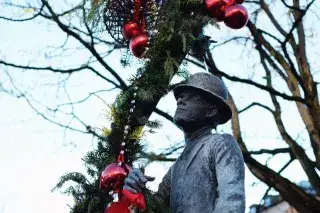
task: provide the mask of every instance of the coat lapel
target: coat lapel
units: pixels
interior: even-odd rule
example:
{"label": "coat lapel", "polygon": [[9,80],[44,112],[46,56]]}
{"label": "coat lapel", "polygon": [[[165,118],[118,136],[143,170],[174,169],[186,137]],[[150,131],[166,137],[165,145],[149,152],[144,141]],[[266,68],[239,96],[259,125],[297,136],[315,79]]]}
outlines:
{"label": "coat lapel", "polygon": [[200,141],[196,142],[196,143],[193,147],[192,146],[190,151],[189,149],[190,154],[189,152],[188,157],[186,160],[186,163],[184,172],[185,174],[188,168],[195,158],[198,152],[202,149],[205,144],[205,143],[210,137],[210,135],[209,135],[207,136]]}

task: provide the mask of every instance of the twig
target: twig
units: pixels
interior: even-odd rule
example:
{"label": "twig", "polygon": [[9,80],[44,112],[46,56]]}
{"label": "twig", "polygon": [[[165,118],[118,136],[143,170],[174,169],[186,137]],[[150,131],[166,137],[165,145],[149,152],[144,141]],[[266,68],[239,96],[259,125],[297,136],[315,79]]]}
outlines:
{"label": "twig", "polygon": [[257,102],[254,102],[252,103],[248,106],[241,110],[239,110],[239,114],[249,109],[254,106],[259,106],[267,110],[273,114],[274,114],[274,110],[273,110],[269,107]]}

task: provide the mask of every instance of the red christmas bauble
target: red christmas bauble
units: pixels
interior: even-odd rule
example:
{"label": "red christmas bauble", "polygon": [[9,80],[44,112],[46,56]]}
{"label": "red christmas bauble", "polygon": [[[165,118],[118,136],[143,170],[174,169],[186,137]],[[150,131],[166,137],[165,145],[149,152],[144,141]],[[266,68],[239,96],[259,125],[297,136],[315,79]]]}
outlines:
{"label": "red christmas bauble", "polygon": [[140,34],[139,34],[132,38],[130,41],[129,47],[133,55],[134,55],[139,58],[142,56],[146,49],[148,41],[148,36],[144,33]]}
{"label": "red christmas bauble", "polygon": [[226,9],[231,6],[235,4],[235,0],[205,0],[205,6],[208,11],[210,16],[217,19],[219,21],[223,21],[224,19]]}
{"label": "red christmas bauble", "polygon": [[146,201],[143,193],[139,193],[135,194],[125,189],[124,188],[122,192],[124,196],[128,198],[128,200],[131,200],[129,201],[140,209],[140,210],[145,211],[146,209]]}
{"label": "red christmas bauble", "polygon": [[140,33],[140,29],[138,24],[135,22],[129,21],[131,22],[129,22],[125,24],[124,25],[122,30],[122,34],[125,39],[130,39]]}
{"label": "red christmas bauble", "polygon": [[128,165],[124,164],[125,165],[121,166],[116,163],[112,163],[105,168],[101,175],[100,180],[100,188],[106,190],[112,189],[113,190],[116,192],[120,191],[122,188],[124,184],[124,181],[128,174],[131,169]]}
{"label": "red christmas bauble", "polygon": [[245,7],[241,5],[233,5],[235,6],[230,6],[226,11],[224,22],[227,26],[233,29],[239,29],[246,25],[248,21],[248,13]]}
{"label": "red christmas bauble", "polygon": [[122,196],[119,202],[114,202],[110,204],[107,208],[104,213],[131,213],[130,209],[129,208],[131,205],[131,201],[130,203],[129,199],[124,196]]}

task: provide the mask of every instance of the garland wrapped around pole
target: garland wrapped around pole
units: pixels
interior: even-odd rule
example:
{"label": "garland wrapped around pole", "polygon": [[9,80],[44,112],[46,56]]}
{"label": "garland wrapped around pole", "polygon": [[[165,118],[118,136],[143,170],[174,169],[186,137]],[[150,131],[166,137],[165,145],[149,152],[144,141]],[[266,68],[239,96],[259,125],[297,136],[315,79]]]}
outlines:
{"label": "garland wrapped around pole", "polygon": [[[207,24],[211,18],[203,15],[203,7],[202,2],[198,1],[186,2],[180,1],[167,1],[158,15],[158,19],[163,21],[157,24],[158,33],[152,38],[152,45],[149,46],[149,50],[145,53],[145,57],[149,59],[145,64],[144,68],[140,69],[141,75],[136,76],[128,90],[123,92],[120,96],[121,101],[116,107],[118,120],[127,121],[130,115],[128,123],[124,122],[114,125],[108,138],[108,143],[119,144],[124,142],[127,144],[138,144],[138,140],[132,140],[122,141],[126,134],[128,134],[145,125],[160,99],[168,92],[168,87],[170,82],[189,50],[189,45],[202,30],[203,26]],[[126,199],[134,195],[124,194],[127,192],[120,192],[121,197],[119,202],[117,195],[115,201],[107,208],[106,213],[114,213],[113,209],[120,208],[119,204],[121,203],[129,208],[133,206],[138,206],[140,210],[145,211],[145,210],[157,212],[161,207],[152,204],[152,196],[149,196],[148,208],[140,202],[145,203],[144,198],[135,202],[131,199],[129,203]],[[131,164],[130,159],[134,159],[133,155],[138,154],[130,152],[130,149],[126,148],[128,151],[123,153],[126,163]],[[151,99],[146,99],[140,95],[146,92],[147,90],[150,94]],[[131,109],[130,105],[133,95],[135,99],[134,101],[135,107]],[[119,137],[115,137],[114,133],[124,133]],[[155,197],[153,200],[156,201]]]}
{"label": "garland wrapped around pole", "polygon": [[[76,181],[86,193],[76,202],[72,212],[77,213],[87,212],[126,213],[141,211],[159,213],[169,213],[170,211],[154,193],[146,189],[142,194],[132,194],[122,190],[123,182],[131,168],[133,162],[141,156],[143,147],[139,142],[143,127],[151,124],[148,120],[161,98],[169,92],[170,83],[197,37],[201,36],[203,27],[209,23],[213,23],[224,20],[227,26],[237,29],[244,25],[248,19],[246,10],[236,5],[236,1],[218,0],[166,0],[125,0],[121,1],[115,0],[91,0],[91,11],[87,18],[92,21],[94,27],[103,22],[109,35],[123,48],[130,49],[134,56],[145,59],[145,64],[130,81],[130,86],[119,94],[114,104],[110,106],[109,116],[112,120],[111,129],[105,129],[103,139],[99,140],[96,150],[89,152],[84,159],[90,176],[97,179],[93,185],[88,184],[84,177],[78,174],[70,174],[63,176],[56,187],[60,187],[68,180]],[[230,17],[238,17],[236,21],[231,21]],[[77,194],[76,190],[72,189],[72,194]],[[218,20],[222,13],[224,14],[222,19]],[[230,6],[232,11],[228,12]]]}
{"label": "garland wrapped around pole", "polygon": [[[160,19],[166,20],[158,25],[158,32],[155,36],[151,46],[145,56],[149,59],[141,70],[142,74],[136,76],[128,90],[123,92],[118,98],[118,102],[115,108],[117,113],[118,120],[126,121],[129,115],[131,119],[128,123],[121,122],[118,124],[114,124],[108,139],[108,143],[117,144],[123,143],[123,134],[129,134],[139,129],[145,125],[160,99],[168,92],[168,87],[170,82],[189,50],[188,44],[194,39],[194,32],[200,32],[203,26],[209,21],[209,17],[204,17],[197,12],[191,20],[187,21],[192,11],[188,11],[188,13],[183,13],[181,9],[181,3],[177,1],[168,1],[164,7],[170,7],[172,14],[160,13]],[[138,206],[140,210],[146,210],[150,212],[162,212],[159,210],[163,209],[163,212],[169,212],[161,202],[154,197],[151,192],[144,192],[147,198],[147,206],[139,205],[138,202],[128,202],[124,199],[131,196],[122,196],[123,200],[114,202],[107,208],[106,213],[117,212],[112,209],[113,205],[116,208],[121,203],[130,207],[133,205]],[[136,159],[135,155],[140,153],[133,153],[129,147],[125,147],[128,151],[124,152],[124,158],[127,164],[132,164],[131,160]],[[134,139],[125,141],[126,144],[139,146],[138,141]],[[151,99],[146,99],[142,94],[146,92],[150,93]],[[130,108],[131,99],[134,95],[134,99],[135,108]],[[185,18],[183,23],[176,20],[176,16]],[[117,154],[121,147],[118,147],[115,151]],[[202,5],[197,2],[196,6]],[[187,4],[183,6],[192,6]],[[164,8],[162,11],[166,11]]]}

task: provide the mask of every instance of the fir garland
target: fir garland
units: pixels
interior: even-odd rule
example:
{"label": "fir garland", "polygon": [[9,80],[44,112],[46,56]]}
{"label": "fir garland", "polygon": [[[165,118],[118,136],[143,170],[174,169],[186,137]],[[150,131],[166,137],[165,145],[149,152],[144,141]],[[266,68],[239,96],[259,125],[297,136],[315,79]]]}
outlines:
{"label": "fir garland", "polygon": [[[148,121],[149,117],[161,97],[169,91],[169,85],[171,80],[175,74],[186,75],[185,71],[178,68],[189,51],[190,45],[195,38],[194,36],[201,31],[203,27],[212,19],[203,12],[202,0],[167,0],[166,4],[161,8],[158,19],[162,21],[158,23],[158,33],[151,39],[151,46],[145,55],[149,60],[145,62],[145,66],[138,72],[142,72],[142,77],[138,78],[135,76],[130,80],[131,84],[127,89],[119,94],[114,104],[109,107],[107,116],[112,122],[111,129],[103,128],[102,137],[98,142],[97,146],[94,150],[87,153],[83,160],[84,160],[90,178],[93,182],[88,181],[83,174],[75,173],[65,174],[54,189],[59,189],[68,181],[72,181],[78,184],[75,186],[71,186],[64,192],[74,197],[75,204],[71,210],[72,213],[99,213],[103,212],[106,204],[112,201],[112,197],[99,189],[99,177],[106,165],[114,162],[120,150],[120,145],[126,120],[130,107],[130,98],[136,90],[133,88],[138,88],[137,92],[136,109],[133,114],[133,118],[130,124],[130,136],[126,146],[125,158],[129,165],[142,156],[143,151],[143,146],[138,142],[143,135],[143,128],[146,124],[151,127],[158,127],[161,125],[157,122]],[[146,190],[145,193],[148,205],[147,213],[168,213],[171,211],[161,201],[155,197],[153,192]],[[108,0],[91,0],[91,8],[88,18],[92,20],[92,23],[98,23],[101,18],[100,12],[107,4]]]}

